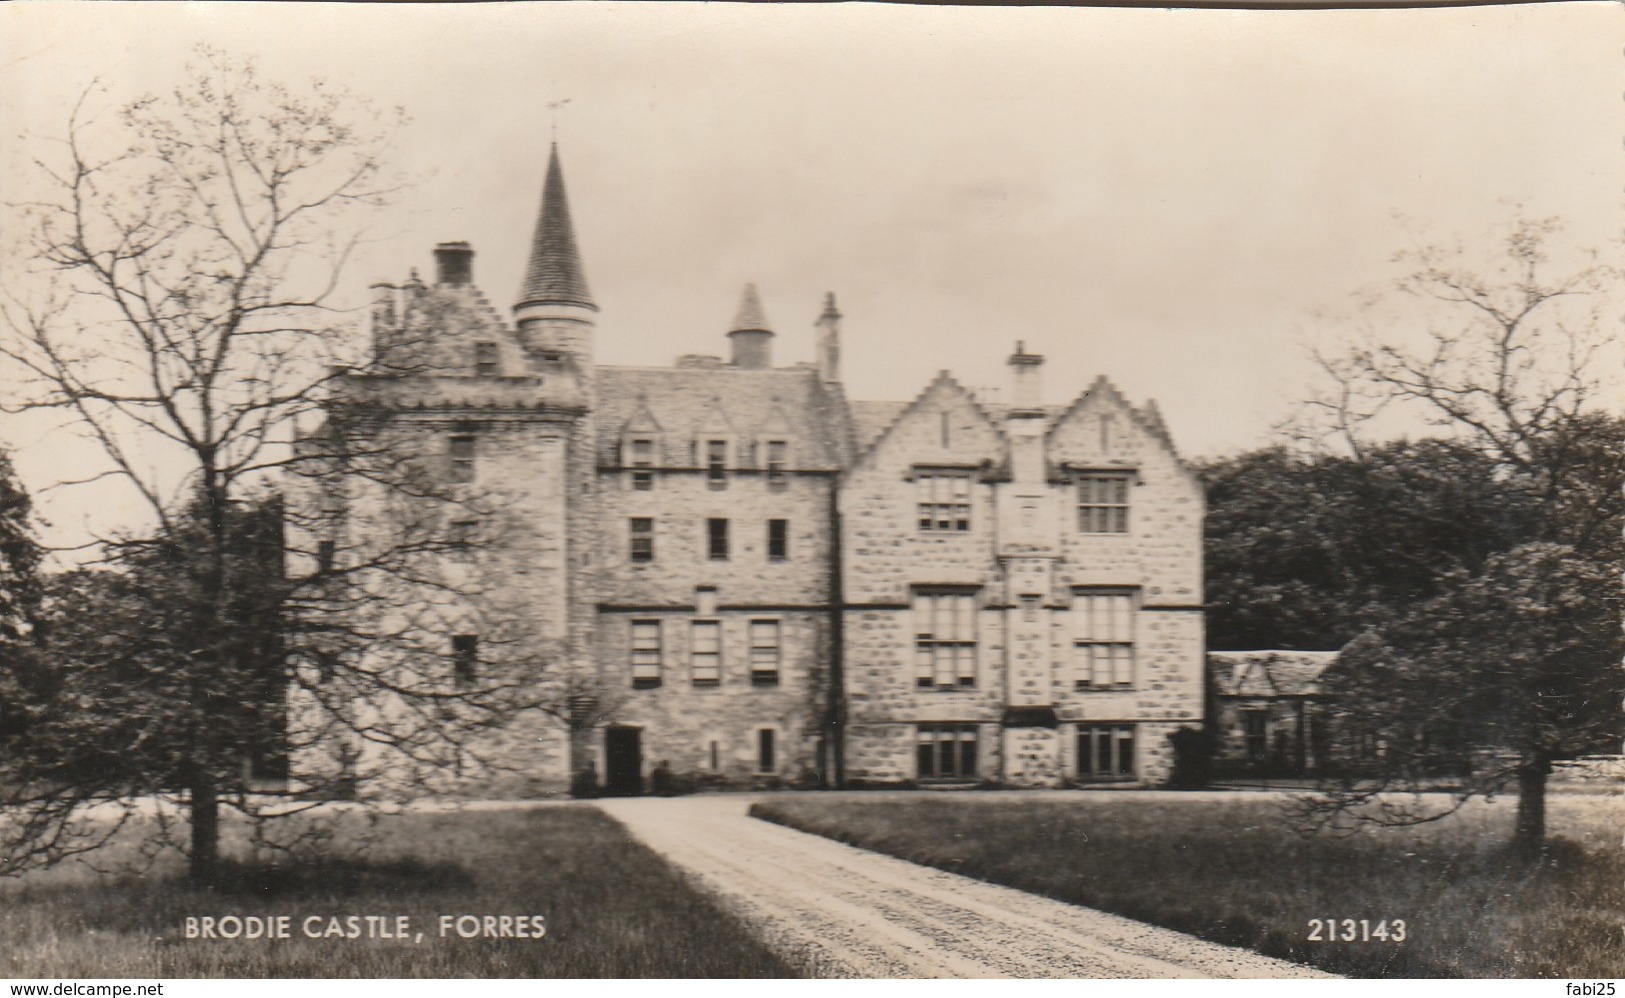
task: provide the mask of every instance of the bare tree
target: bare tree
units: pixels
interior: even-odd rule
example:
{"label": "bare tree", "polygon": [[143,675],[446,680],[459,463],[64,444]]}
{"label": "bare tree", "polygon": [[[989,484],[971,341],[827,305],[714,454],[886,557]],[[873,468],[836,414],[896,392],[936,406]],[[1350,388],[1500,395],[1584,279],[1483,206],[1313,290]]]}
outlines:
{"label": "bare tree", "polygon": [[1556,220],[1517,217],[1490,246],[1494,255],[1486,267],[1469,267],[1467,249],[1423,246],[1398,257],[1412,268],[1390,295],[1373,298],[1359,337],[1341,353],[1319,355],[1325,388],[1307,403],[1298,429],[1317,440],[1338,443],[1360,462],[1391,417],[1422,418],[1442,436],[1481,455],[1510,506],[1540,512],[1517,531],[1518,543],[1473,570],[1441,563],[1434,596],[1414,606],[1393,608],[1390,617],[1348,648],[1327,680],[1349,735],[1363,734],[1374,750],[1358,771],[1309,803],[1316,824],[1354,816],[1393,825],[1433,819],[1455,809],[1405,805],[1389,792],[1457,785],[1455,804],[1516,785],[1520,804],[1514,842],[1531,849],[1544,837],[1544,794],[1553,762],[1618,744],[1619,726],[1613,706],[1621,693],[1619,614],[1602,581],[1619,575],[1625,514],[1620,492],[1625,456],[1625,431],[1600,409],[1603,356],[1616,338],[1605,318],[1619,274],[1592,259],[1555,277],[1553,257],[1562,227]]}
{"label": "bare tree", "polygon": [[[50,411],[98,445],[104,467],[62,485],[123,486],[144,501],[155,528],[99,541],[120,596],[118,613],[81,600],[86,626],[104,640],[59,642],[57,672],[116,678],[107,697],[74,704],[84,685],[66,681],[37,694],[35,725],[9,747],[0,872],[12,872],[100,846],[131,813],[130,793],[170,794],[185,807],[191,875],[202,883],[216,880],[223,804],[254,817],[289,814],[348,791],[363,767],[386,768],[404,785],[484,762],[480,737],[542,697],[534,688],[551,655],[518,608],[483,586],[476,562],[508,526],[501,497],[454,482],[389,416],[345,393],[371,373],[401,374],[398,357],[381,358],[334,301],[368,213],[393,194],[382,159],[402,114],[381,115],[365,101],[318,82],[294,91],[217,52],[201,51],[184,85],[109,113],[93,86],[71,113],[65,138],[35,165],[43,192],[24,205],[36,265],[24,290],[8,289],[0,353],[21,376],[8,411]],[[293,759],[296,775],[280,796],[252,764],[268,754]],[[278,508],[278,535],[272,543],[255,506]],[[446,633],[479,635],[478,645],[446,647]],[[265,495],[276,479],[288,484],[285,504]],[[378,529],[346,529],[361,514]],[[133,723],[97,727],[127,713]]]}

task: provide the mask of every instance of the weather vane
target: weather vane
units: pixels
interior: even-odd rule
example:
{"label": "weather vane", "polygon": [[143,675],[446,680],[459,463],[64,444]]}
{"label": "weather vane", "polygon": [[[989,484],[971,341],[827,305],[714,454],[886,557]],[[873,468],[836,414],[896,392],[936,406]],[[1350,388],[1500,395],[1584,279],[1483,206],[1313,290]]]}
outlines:
{"label": "weather vane", "polygon": [[570,98],[565,98],[560,100],[548,102],[546,105],[552,113],[551,124],[551,135],[553,140],[556,141],[557,135],[558,117],[558,113],[562,107],[570,102]]}

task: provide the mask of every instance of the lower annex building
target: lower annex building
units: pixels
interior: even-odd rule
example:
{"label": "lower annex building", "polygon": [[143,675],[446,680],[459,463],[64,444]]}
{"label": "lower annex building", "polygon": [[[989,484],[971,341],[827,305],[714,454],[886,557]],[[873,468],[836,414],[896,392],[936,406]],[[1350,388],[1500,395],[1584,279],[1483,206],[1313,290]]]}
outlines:
{"label": "lower annex building", "polygon": [[[603,711],[586,734],[534,720],[512,744],[524,791],[560,789],[589,764],[610,793],[646,790],[655,770],[695,785],[833,785],[986,781],[1025,786],[1164,781],[1171,770],[1170,732],[1203,722],[1202,488],[1179,457],[1154,403],[1133,405],[1102,377],[1063,407],[1042,404],[1043,358],[1017,343],[1008,360],[1009,391],[997,400],[979,397],[944,370],[909,401],[849,400],[840,379],[841,317],[831,294],[817,318],[813,361],[776,365],[772,332],[754,286],[746,286],[722,356],[683,356],[663,368],[596,364],[595,338],[631,334],[597,323],[554,147],[523,283],[509,322],[477,289],[468,244],[439,244],[433,281],[375,286],[372,324],[377,353],[413,355],[391,375],[353,375],[345,387],[401,414],[400,424],[451,479],[501,490],[528,528],[507,541],[490,583],[520,591],[531,628],[559,649],[550,666],[588,681]],[[447,673],[472,666],[480,634],[444,634]]]}

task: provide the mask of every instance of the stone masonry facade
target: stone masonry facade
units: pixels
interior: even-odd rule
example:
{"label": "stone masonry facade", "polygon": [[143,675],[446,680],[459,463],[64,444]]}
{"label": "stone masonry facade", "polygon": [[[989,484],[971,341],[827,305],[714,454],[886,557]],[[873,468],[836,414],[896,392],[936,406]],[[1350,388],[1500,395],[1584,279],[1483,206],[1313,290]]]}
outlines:
{"label": "stone masonry facade", "polygon": [[1008,396],[983,399],[944,372],[908,403],[849,401],[840,379],[840,312],[827,296],[813,361],[775,367],[772,332],[754,287],[747,287],[728,334],[729,357],[685,356],[666,368],[596,364],[597,304],[587,287],[554,149],[523,287],[509,322],[477,291],[467,244],[440,244],[434,282],[377,287],[373,318],[375,348],[411,356],[394,376],[353,377],[343,391],[399,413],[395,425],[421,435],[421,449],[505,496],[501,543],[477,562],[484,586],[505,592],[552,664],[593,694],[588,730],[523,717],[502,743],[507,775],[468,778],[465,793],[548,793],[588,770],[611,792],[719,786],[1158,784],[1170,775],[1170,732],[1203,723],[1202,494],[1196,475],[1180,460],[1154,404],[1133,405],[1102,377],[1064,408],[1041,404],[1043,359],[1018,344],[1010,359]]}

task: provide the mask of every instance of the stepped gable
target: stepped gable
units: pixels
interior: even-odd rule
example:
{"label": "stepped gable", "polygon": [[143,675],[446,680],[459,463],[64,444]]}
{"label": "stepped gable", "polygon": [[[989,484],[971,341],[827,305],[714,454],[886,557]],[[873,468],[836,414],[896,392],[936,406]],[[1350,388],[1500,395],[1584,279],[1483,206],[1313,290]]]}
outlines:
{"label": "stepped gable", "polygon": [[695,437],[721,417],[735,434],[755,437],[775,422],[775,412],[791,428],[793,463],[798,470],[838,470],[841,466],[841,425],[830,417],[829,406],[815,371],[803,368],[765,370],[658,368],[599,366],[596,371],[597,458],[601,466],[615,467],[623,431],[642,409],[669,435]]}

